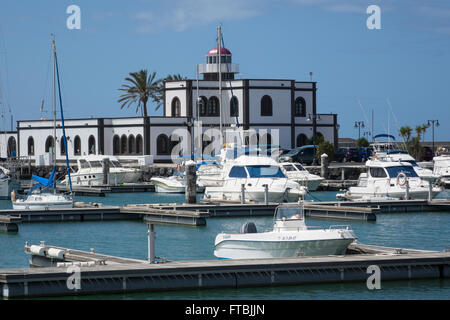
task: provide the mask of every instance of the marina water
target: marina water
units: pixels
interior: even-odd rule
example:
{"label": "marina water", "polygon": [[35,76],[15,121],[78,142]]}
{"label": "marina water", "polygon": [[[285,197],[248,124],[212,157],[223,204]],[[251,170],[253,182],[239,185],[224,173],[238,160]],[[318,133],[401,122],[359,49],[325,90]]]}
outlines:
{"label": "marina water", "polygon": [[[21,223],[18,233],[0,233],[0,269],[29,267],[29,255],[25,254],[24,247],[26,240],[31,244],[39,244],[41,240],[51,245],[88,251],[93,247],[96,253],[141,259],[147,259],[147,225],[141,221],[97,221],[93,222],[33,223]],[[66,299],[286,299],[450,299],[450,279],[399,281],[383,281],[381,274],[381,290],[369,290],[364,282],[274,287],[227,289],[190,290],[167,292],[120,294],[70,297]],[[417,213],[403,213],[377,214],[377,222],[330,220],[307,218],[306,222],[308,226],[351,225],[361,243],[402,248],[409,248],[442,251],[450,246],[450,212],[419,212]],[[171,260],[204,260],[217,259],[213,254],[214,240],[218,232],[239,232],[240,226],[247,221],[254,221],[259,231],[264,231],[272,228],[273,217],[235,217],[231,218],[208,218],[206,226],[197,227],[156,224],[156,255]],[[148,193],[117,193],[109,194],[105,197],[76,197],[75,201],[98,202],[108,205],[117,205],[147,203],[184,203],[184,194],[162,194],[146,192]],[[326,201],[335,200],[335,192],[313,192],[307,199]],[[0,209],[11,208],[11,201],[1,200]],[[449,197],[449,194],[442,194],[437,197]]]}

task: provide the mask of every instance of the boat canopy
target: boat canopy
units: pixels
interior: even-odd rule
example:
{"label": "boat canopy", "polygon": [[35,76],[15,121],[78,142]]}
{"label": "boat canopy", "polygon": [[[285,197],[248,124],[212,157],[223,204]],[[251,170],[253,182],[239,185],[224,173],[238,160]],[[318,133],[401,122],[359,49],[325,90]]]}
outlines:
{"label": "boat canopy", "polygon": [[32,179],[40,184],[41,187],[47,187],[54,188],[56,187],[55,178],[54,178],[56,167],[54,167],[48,179],[34,175],[32,175]]}

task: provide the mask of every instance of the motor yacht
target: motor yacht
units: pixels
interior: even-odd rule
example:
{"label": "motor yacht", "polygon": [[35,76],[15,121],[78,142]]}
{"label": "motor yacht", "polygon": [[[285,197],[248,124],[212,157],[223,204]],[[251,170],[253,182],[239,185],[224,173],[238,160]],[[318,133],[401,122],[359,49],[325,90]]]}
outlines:
{"label": "motor yacht", "polygon": [[[109,171],[107,182],[111,185],[116,185],[126,183],[137,183],[142,174],[141,170],[133,168],[126,168],[120,163],[116,157],[104,155],[89,155],[87,156],[83,156],[77,159],[77,171],[71,173],[71,177],[72,185],[79,186],[96,186],[104,184],[102,162],[106,159],[108,159]],[[67,174],[61,184],[68,184],[68,178]]]}
{"label": "motor yacht", "polygon": [[393,144],[387,143],[378,143],[370,145],[374,148],[374,157],[379,160],[386,161],[396,161],[407,162],[412,165],[414,170],[421,179],[434,183],[439,179],[439,175],[433,173],[433,171],[429,169],[421,167],[415,160],[407,151],[403,150],[396,149]]}
{"label": "motor yacht", "polygon": [[357,238],[353,230],[348,226],[331,226],[326,229],[306,226],[303,206],[300,202],[293,204],[284,204],[277,207],[275,211],[273,230],[266,232],[258,233],[254,223],[248,223],[243,225],[241,229],[241,233],[221,233],[216,236],[215,243],[214,255],[220,259],[249,259],[272,258],[281,258],[307,256],[330,255],[343,255],[350,243],[356,240]]}
{"label": "motor yacht", "polygon": [[224,177],[222,185],[217,187],[206,186],[204,198],[210,200],[222,200],[241,201],[242,192],[246,200],[257,202],[263,202],[267,199],[270,202],[296,201],[307,192],[306,188],[287,178],[280,168],[279,163],[270,157],[258,156],[249,156],[243,155],[231,162],[227,162],[224,166]]}
{"label": "motor yacht", "polygon": [[442,154],[433,158],[433,173],[439,177],[440,182],[446,189],[450,189],[450,154]]}
{"label": "motor yacht", "polygon": [[[351,187],[344,194],[337,194],[337,198],[352,200],[355,199],[380,197],[385,198],[395,198],[399,199],[407,196],[412,199],[427,199],[429,194],[430,182],[425,181],[420,178],[415,171],[411,163],[407,162],[393,161],[386,161],[375,159],[366,161],[367,172],[360,175],[357,186]],[[435,197],[442,189],[436,186],[431,186],[432,197]]]}
{"label": "motor yacht", "polygon": [[303,186],[307,187],[308,191],[316,191],[320,184],[324,180],[325,179],[321,177],[310,173],[299,163],[283,162],[280,163],[280,167],[285,175],[290,179],[298,183]]}

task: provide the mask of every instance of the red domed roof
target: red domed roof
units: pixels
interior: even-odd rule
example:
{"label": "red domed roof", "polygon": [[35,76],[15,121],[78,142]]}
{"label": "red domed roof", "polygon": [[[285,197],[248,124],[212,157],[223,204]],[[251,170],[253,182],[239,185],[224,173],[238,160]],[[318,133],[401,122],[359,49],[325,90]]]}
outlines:
{"label": "red domed roof", "polygon": [[[207,54],[208,55],[217,55],[218,53],[218,49],[220,48],[216,47],[211,49],[210,49]],[[224,55],[231,55],[231,52],[226,48],[222,47],[221,50],[221,54]]]}

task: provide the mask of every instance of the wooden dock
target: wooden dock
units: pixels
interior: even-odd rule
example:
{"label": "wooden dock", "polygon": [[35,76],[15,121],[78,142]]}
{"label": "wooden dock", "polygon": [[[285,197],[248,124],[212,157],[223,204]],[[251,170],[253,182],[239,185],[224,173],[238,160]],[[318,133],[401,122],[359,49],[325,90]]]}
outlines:
{"label": "wooden dock", "polygon": [[[46,257],[47,246],[42,252],[41,261],[47,259],[53,267],[13,269],[0,270],[0,286],[3,298],[57,296],[80,295],[108,293],[129,293],[133,292],[217,288],[235,288],[326,283],[366,282],[371,274],[369,266],[379,267],[381,285],[388,280],[439,279],[450,277],[450,252],[443,252],[380,247],[354,244],[350,250],[362,252],[362,254],[350,254],[343,256],[325,256],[269,259],[176,261],[164,263],[151,264],[143,260],[131,260],[62,248],[65,259],[57,261],[53,258]],[[366,253],[366,249],[376,253]]]}

